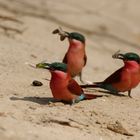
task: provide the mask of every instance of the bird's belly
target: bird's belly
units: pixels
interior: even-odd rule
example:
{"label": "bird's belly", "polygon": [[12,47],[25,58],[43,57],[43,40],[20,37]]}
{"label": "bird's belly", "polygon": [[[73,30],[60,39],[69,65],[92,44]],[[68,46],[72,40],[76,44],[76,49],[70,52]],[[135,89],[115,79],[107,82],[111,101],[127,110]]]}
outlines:
{"label": "bird's belly", "polygon": [[118,90],[116,91],[123,92],[130,90],[131,82],[129,79],[125,79],[127,80],[123,80],[117,83],[113,83],[112,86],[116,89]]}
{"label": "bird's belly", "polygon": [[71,93],[70,92],[65,85],[61,85],[61,83],[56,83],[58,84],[54,83],[51,83],[50,86],[52,93],[52,94],[55,99],[67,101],[72,101],[72,99],[76,98],[74,97],[76,96]]}
{"label": "bird's belly", "polygon": [[71,55],[67,56],[71,58],[68,58],[68,64],[67,62],[68,66],[68,71],[71,73],[72,77],[76,76],[77,75],[81,72],[83,67],[84,67],[84,62],[85,64],[84,59],[81,59],[81,57],[73,56],[69,56]]}
{"label": "bird's belly", "polygon": [[81,65],[77,66],[76,64],[76,66],[72,64],[69,64],[68,66],[68,70],[70,73],[72,77],[74,77],[79,74],[82,70],[83,66],[82,65],[80,66]]}
{"label": "bird's belly", "polygon": [[123,92],[128,91],[130,86],[131,85],[127,85],[123,83],[122,84],[120,83],[118,84],[113,84],[112,86],[116,89],[118,90],[116,91]]}
{"label": "bird's belly", "polygon": [[114,88],[116,88],[118,91],[123,92],[131,90],[133,88],[134,88],[139,84],[140,80],[140,75],[136,74],[133,74],[131,77],[131,79],[127,79],[123,81],[118,83],[112,84]]}
{"label": "bird's belly", "polygon": [[140,80],[140,74],[135,74],[137,75],[133,75],[131,78],[131,82],[132,80],[131,84],[131,88],[134,88],[139,84]]}

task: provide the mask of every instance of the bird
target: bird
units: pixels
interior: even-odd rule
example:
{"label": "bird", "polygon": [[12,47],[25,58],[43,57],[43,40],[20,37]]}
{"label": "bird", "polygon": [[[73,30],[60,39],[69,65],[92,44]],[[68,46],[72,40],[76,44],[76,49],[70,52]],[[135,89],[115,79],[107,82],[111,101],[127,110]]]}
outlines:
{"label": "bird", "polygon": [[131,97],[131,90],[137,86],[139,84],[140,80],[140,56],[137,54],[132,52],[124,53],[124,54],[117,52],[112,57],[114,58],[123,60],[124,64],[125,65],[116,71],[103,81],[101,82],[93,82],[93,84],[85,85],[81,85],[82,88],[101,88],[110,91],[111,93],[118,94],[120,92],[124,92],[128,91],[128,96]]}
{"label": "bird", "polygon": [[53,32],[53,34],[59,34],[60,36],[60,40],[63,41],[66,37],[67,39],[68,37],[69,47],[62,61],[62,62],[67,64],[68,66],[68,70],[70,73],[72,77],[79,76],[81,82],[84,83],[85,83],[83,79],[82,78],[82,70],[84,66],[85,66],[87,61],[87,57],[85,49],[85,44],[86,40],[84,36],[80,33],[76,32],[72,32],[70,33],[62,30],[61,26],[59,29],[55,29]]}
{"label": "bird", "polygon": [[48,69],[50,72],[51,73],[50,88],[52,92],[54,99],[58,100],[63,101],[72,105],[86,99],[93,99],[97,97],[101,97],[101,95],[85,94],[83,90],[80,86],[71,76],[67,70],[68,69],[67,64],[59,62],[48,63],[42,62],[44,63],[39,63],[35,66],[38,68],[41,68]]}

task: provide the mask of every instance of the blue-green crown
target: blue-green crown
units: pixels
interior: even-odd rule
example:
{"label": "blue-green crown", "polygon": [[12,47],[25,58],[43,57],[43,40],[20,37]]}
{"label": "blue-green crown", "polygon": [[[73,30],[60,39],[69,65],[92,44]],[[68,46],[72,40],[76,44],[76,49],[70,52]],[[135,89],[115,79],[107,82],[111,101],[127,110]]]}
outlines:
{"label": "blue-green crown", "polygon": [[83,43],[85,43],[85,38],[82,34],[75,32],[71,32],[73,33],[69,33],[69,38],[75,39],[81,41]]}
{"label": "blue-green crown", "polygon": [[137,61],[139,64],[140,62],[140,56],[139,55],[135,53],[130,52],[125,54],[124,53],[124,57],[126,60],[130,60]]}
{"label": "blue-green crown", "polygon": [[67,72],[67,64],[58,62],[50,63],[43,62],[36,65],[37,68],[41,68],[53,70],[59,70],[65,72]]}

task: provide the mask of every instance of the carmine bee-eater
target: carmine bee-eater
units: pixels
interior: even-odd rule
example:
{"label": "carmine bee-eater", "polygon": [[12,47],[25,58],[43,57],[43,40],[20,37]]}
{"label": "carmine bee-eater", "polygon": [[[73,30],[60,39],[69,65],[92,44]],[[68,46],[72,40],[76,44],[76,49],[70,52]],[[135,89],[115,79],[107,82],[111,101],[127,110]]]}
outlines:
{"label": "carmine bee-eater", "polygon": [[75,32],[69,33],[65,31],[64,31],[60,28],[55,30],[54,29],[53,34],[57,34],[57,32],[60,36],[60,40],[62,41],[66,38],[68,38],[69,43],[69,47],[68,50],[65,55],[62,62],[67,64],[68,66],[68,70],[70,73],[72,77],[74,77],[78,75],[80,77],[80,81],[83,83],[85,82],[82,79],[82,70],[83,68],[86,64],[87,58],[85,50],[85,38],[82,34]]}
{"label": "carmine bee-eater", "polygon": [[55,99],[67,102],[71,104],[77,103],[82,100],[87,99],[93,99],[97,97],[101,97],[100,95],[86,94],[83,91],[79,84],[73,79],[72,79],[70,75],[67,71],[67,65],[64,63],[55,62],[50,64],[48,63],[40,63],[36,65],[37,68],[41,68],[48,69],[51,73],[51,77],[50,86],[52,93],[52,94]]}
{"label": "carmine bee-eater", "polygon": [[86,88],[91,87],[96,88],[102,88],[111,92],[111,93],[118,94],[119,92],[123,92],[128,91],[128,96],[131,97],[131,89],[135,88],[139,83],[140,81],[140,56],[135,53],[129,52],[131,53],[128,53],[122,54],[118,52],[112,56],[114,58],[123,60],[124,64],[124,66],[116,71],[112,74],[106,79],[102,82],[96,82],[92,84],[88,85],[81,85],[82,88]]}

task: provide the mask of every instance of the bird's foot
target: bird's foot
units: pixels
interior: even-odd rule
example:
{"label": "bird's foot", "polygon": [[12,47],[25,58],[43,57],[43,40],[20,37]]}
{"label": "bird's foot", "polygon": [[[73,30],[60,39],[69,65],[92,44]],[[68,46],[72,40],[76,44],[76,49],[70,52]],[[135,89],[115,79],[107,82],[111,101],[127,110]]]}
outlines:
{"label": "bird's foot", "polygon": [[131,90],[128,91],[128,95],[131,99],[132,98],[131,94]]}
{"label": "bird's foot", "polygon": [[130,95],[127,97],[132,98],[134,98]]}

